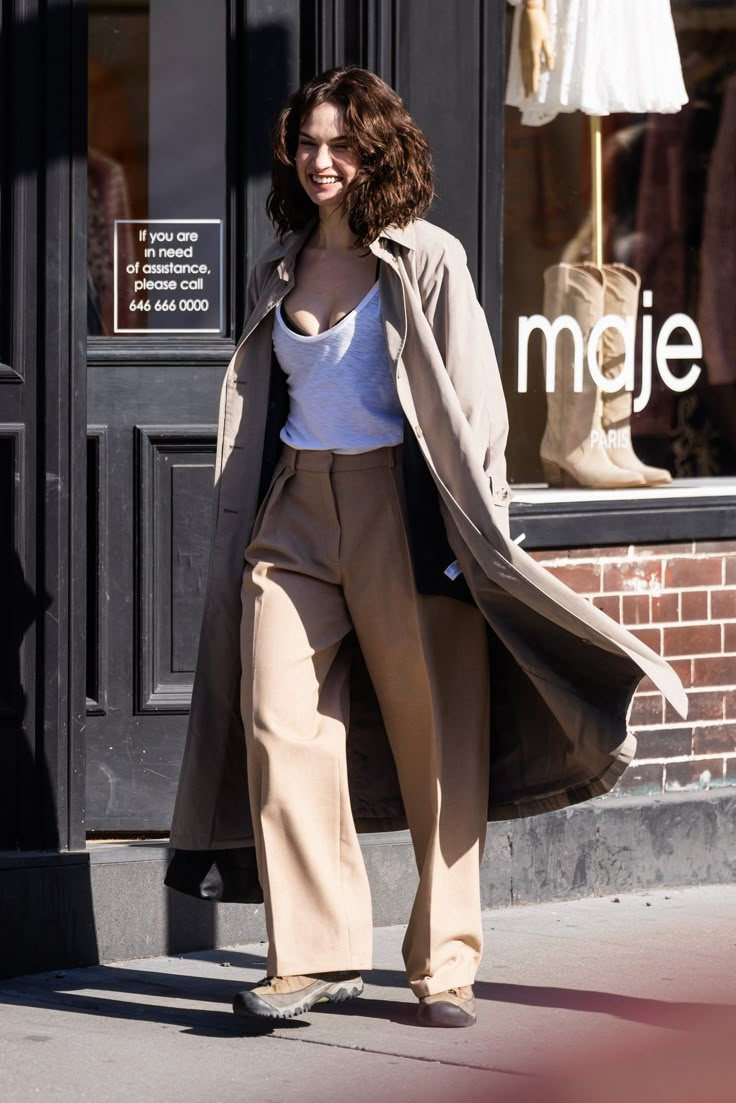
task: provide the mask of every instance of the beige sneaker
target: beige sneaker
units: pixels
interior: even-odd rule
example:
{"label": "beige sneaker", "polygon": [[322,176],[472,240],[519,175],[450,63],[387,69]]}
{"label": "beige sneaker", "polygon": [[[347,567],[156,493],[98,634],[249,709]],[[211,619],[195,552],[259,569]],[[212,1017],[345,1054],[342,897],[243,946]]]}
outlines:
{"label": "beige sneaker", "polygon": [[236,1016],[285,1019],[304,1013],[320,1002],[341,1003],[362,993],[363,981],[359,974],[351,972],[330,972],[316,975],[296,975],[266,978],[253,988],[236,993],[233,1004],[233,1010]]}
{"label": "beige sneaker", "polygon": [[472,1025],[476,1022],[473,991],[472,986],[463,986],[420,998],[417,1019],[418,1025],[437,1027],[464,1027]]}

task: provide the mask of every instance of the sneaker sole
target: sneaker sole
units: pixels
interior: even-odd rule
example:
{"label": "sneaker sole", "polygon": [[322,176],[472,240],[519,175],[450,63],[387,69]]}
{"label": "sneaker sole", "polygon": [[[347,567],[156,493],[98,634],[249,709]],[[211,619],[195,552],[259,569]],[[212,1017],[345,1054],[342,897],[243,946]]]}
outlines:
{"label": "sneaker sole", "polygon": [[288,1019],[305,1013],[317,1004],[326,1002],[341,1004],[361,995],[364,987],[362,982],[347,982],[331,991],[325,992],[298,1002],[293,1005],[280,1008],[275,1008],[253,993],[248,991],[237,993],[233,1002],[233,1011],[237,1016],[250,1019],[256,1018],[265,1019]]}

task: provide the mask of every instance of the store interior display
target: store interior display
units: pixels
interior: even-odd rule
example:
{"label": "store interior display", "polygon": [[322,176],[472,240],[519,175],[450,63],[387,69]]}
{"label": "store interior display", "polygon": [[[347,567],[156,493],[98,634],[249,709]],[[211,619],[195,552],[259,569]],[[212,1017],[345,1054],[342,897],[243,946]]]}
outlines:
{"label": "store interior display", "polygon": [[[645,481],[641,474],[616,464],[603,446],[602,411],[601,392],[588,372],[582,369],[582,353],[578,350],[580,389],[574,389],[575,373],[573,369],[574,353],[572,333],[563,330],[555,343],[554,387],[547,395],[547,422],[540,449],[544,477],[551,486],[579,485],[597,488],[622,488],[643,486]],[[604,313],[605,285],[603,274],[596,265],[583,263],[551,265],[544,273],[544,314],[550,321],[563,315],[574,319],[582,336],[582,344],[586,347],[594,326]]]}
{"label": "store interior display", "polygon": [[[112,335],[114,331],[114,241],[116,221],[145,217],[148,209],[148,161],[147,157],[148,101],[147,59],[148,55],[148,13],[146,5],[128,4],[124,20],[111,5],[98,0],[91,5],[89,25],[88,90],[88,224],[87,249],[88,283],[88,332],[90,336]],[[119,274],[125,274],[127,262],[142,259],[142,252],[136,246],[131,226],[118,225]],[[118,301],[125,302],[132,292],[132,281],[122,278],[118,290]],[[108,33],[112,25],[116,34]]]}
{"label": "store interior display", "polygon": [[[636,456],[631,437],[631,420],[633,408],[633,393],[624,387],[614,391],[601,390],[602,406],[601,423],[608,458],[619,468],[637,473],[646,485],[657,486],[669,484],[673,478],[668,470],[644,463]],[[636,320],[641,284],[639,274],[629,266],[618,262],[602,265],[604,284],[604,315]],[[624,370],[627,352],[622,331],[610,325],[602,334],[599,351],[602,374],[610,381],[617,380]]]}
{"label": "store interior display", "polygon": [[[736,219],[734,215],[732,154],[736,112],[736,3],[674,3],[674,28],[668,0],[607,6],[594,27],[585,21],[602,8],[591,0],[547,0],[526,12],[523,2],[517,3],[510,29],[507,104],[503,371],[511,417],[510,470],[513,483],[602,487],[623,485],[612,467],[641,477],[628,485],[663,486],[673,477],[705,477],[732,473],[736,464],[736,311],[724,302],[736,277]],[[592,403],[593,382],[585,370],[583,391],[573,389],[573,343],[562,330],[555,351],[555,394],[546,392],[544,340],[535,333],[529,343],[530,385],[527,393],[518,393],[519,320],[541,314],[552,322],[564,313],[579,321],[603,295],[600,314],[635,320],[634,388],[611,392],[599,387]],[[656,339],[672,315],[687,315],[703,337],[697,382],[686,392],[675,390],[643,353],[642,312]],[[538,26],[531,37],[548,42],[555,69],[542,64],[536,94],[523,94],[524,46],[523,19],[549,19],[550,31]],[[626,348],[618,328],[604,329],[596,361],[604,379],[612,382],[622,369]],[[639,80],[630,75],[644,41],[651,58]],[[572,284],[585,289],[588,304],[577,312],[570,300]],[[638,410],[633,400],[651,371],[651,396]],[[585,112],[607,106],[611,113],[598,121],[598,133]],[[640,310],[641,292],[651,292],[647,312]],[[687,373],[688,363],[673,364],[673,375]],[[674,345],[687,337],[678,329],[670,339]],[[592,459],[593,447],[606,451],[605,458]],[[599,267],[599,280],[590,273],[591,262]],[[579,267],[576,281],[571,280],[570,265]],[[596,178],[595,140],[600,142]]]}

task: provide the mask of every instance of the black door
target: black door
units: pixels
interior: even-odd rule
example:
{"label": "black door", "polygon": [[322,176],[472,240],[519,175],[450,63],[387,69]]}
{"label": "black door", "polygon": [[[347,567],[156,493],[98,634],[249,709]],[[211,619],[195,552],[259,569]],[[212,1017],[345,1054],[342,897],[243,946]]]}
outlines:
{"label": "black door", "polygon": [[88,462],[87,707],[87,831],[107,834],[167,831],[181,760],[207,570],[215,431],[220,383],[241,324],[246,268],[267,232],[261,212],[268,187],[268,132],[277,105],[298,79],[298,5],[290,3],[229,3],[225,0],[91,0],[88,13],[88,153],[87,174]]}

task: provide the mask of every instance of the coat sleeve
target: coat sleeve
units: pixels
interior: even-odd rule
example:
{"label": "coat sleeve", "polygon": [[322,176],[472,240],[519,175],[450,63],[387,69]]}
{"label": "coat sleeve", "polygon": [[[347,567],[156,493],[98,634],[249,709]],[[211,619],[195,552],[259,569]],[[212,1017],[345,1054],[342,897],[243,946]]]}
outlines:
{"label": "coat sleeve", "polygon": [[477,298],[463,247],[460,242],[448,236],[449,240],[439,260],[427,265],[419,280],[424,310],[464,414],[482,451],[485,471],[491,482],[497,504],[508,504],[509,494],[507,483],[505,453],[508,431],[507,408],[493,343],[484,312]]}
{"label": "coat sleeve", "polygon": [[245,300],[244,323],[244,331],[247,329],[249,321],[255,309],[261,295],[263,283],[264,265],[262,260],[259,256],[254,263],[247,281]]}

